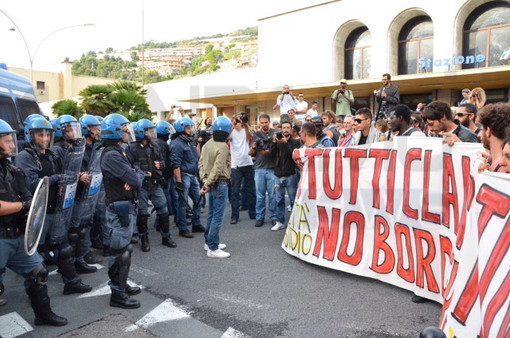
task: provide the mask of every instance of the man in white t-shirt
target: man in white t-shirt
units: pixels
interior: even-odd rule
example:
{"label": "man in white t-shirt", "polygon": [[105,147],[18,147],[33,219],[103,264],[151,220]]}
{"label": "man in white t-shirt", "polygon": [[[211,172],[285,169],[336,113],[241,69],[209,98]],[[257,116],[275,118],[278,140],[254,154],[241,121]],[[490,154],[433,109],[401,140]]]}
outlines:
{"label": "man in white t-shirt", "polygon": [[296,104],[297,100],[290,90],[290,89],[289,85],[284,85],[283,88],[282,92],[277,98],[276,103],[272,108],[274,111],[278,106],[280,109],[280,116],[281,114],[285,114],[291,109],[295,109]]}
{"label": "man in white t-shirt", "polygon": [[298,95],[298,101],[295,108],[296,112],[296,118],[302,123],[306,122],[305,121],[306,114],[308,110],[308,104],[304,99],[304,95],[301,91]]}
{"label": "man in white t-shirt", "polygon": [[315,117],[313,116],[318,116],[318,112],[317,107],[318,109],[318,103],[317,101],[313,101],[311,105],[311,108],[307,111],[306,116]]}
{"label": "man in white t-shirt", "polygon": [[250,144],[252,136],[248,121],[243,124],[242,115],[235,115],[232,119],[233,128],[230,137],[231,163],[231,219],[230,223],[234,224],[238,223],[241,197],[240,194],[241,184],[244,178],[243,188],[243,192],[246,192],[248,209],[250,219],[256,219],[255,200],[255,191],[254,170],[252,158],[249,154]]}

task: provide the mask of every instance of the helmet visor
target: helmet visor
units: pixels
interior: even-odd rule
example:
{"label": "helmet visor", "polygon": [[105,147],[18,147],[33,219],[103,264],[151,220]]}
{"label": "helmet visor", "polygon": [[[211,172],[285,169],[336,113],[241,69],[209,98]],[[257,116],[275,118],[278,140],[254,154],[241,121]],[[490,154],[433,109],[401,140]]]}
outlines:
{"label": "helmet visor", "polygon": [[18,149],[17,140],[15,132],[12,132],[8,133],[4,133],[0,134],[0,158],[13,157],[15,157],[18,153]]}
{"label": "helmet visor", "polygon": [[99,125],[90,125],[88,128],[88,136],[94,140],[96,141],[100,141],[101,139],[101,126]]}
{"label": "helmet visor", "polygon": [[131,124],[132,123],[124,123],[126,124],[122,124],[121,129],[122,127],[122,140],[124,143],[128,143],[128,144],[136,141],[135,134],[133,127]]}
{"label": "helmet visor", "polygon": [[61,125],[63,139],[66,140],[73,141],[82,139],[82,133],[81,128],[79,122],[68,122],[70,123],[65,123]]}
{"label": "helmet visor", "polygon": [[144,135],[146,139],[151,140],[155,140],[157,137],[157,133],[155,128],[149,128],[145,130]]}
{"label": "helmet visor", "polygon": [[53,146],[54,136],[54,132],[53,130],[45,129],[35,129],[30,131],[30,135],[31,145],[34,149],[49,149]]}

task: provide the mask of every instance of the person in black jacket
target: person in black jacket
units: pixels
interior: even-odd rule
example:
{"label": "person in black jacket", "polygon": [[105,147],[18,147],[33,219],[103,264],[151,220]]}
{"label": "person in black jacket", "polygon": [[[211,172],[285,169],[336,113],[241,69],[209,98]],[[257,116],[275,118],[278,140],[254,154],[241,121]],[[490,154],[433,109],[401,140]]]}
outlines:
{"label": "person in black jacket", "polygon": [[298,182],[296,170],[296,165],[292,157],[293,149],[298,149],[301,145],[300,141],[291,137],[292,125],[290,121],[283,121],[281,125],[281,132],[273,134],[272,143],[270,153],[276,157],[276,161],[274,171],[276,177],[275,186],[275,193],[276,211],[278,219],[271,230],[275,231],[280,230],[285,228],[285,189],[289,196],[290,205],[294,205]]}

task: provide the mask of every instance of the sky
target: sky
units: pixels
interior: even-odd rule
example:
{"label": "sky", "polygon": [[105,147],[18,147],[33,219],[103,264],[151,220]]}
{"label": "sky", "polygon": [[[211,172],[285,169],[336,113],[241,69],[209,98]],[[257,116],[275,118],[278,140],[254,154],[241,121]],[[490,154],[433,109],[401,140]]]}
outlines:
{"label": "sky", "polygon": [[[33,69],[58,72],[62,69],[61,62],[68,56],[72,61],[91,50],[98,52],[110,47],[120,51],[142,43],[142,31],[144,41],[169,42],[195,37],[229,32],[250,26],[256,26],[258,19],[324,2],[327,0],[259,0],[255,1],[237,0],[220,0],[210,1],[186,0],[182,1],[170,0],[88,0],[84,1],[66,0],[9,0],[0,2],[0,63],[6,63],[8,67],[17,67],[30,69],[30,60],[28,51],[19,32],[10,30],[15,24],[24,37],[33,60]],[[142,11],[144,15],[144,24],[142,29]],[[81,26],[85,24],[94,24],[94,26]],[[64,28],[70,26],[80,26],[71,28]]]}

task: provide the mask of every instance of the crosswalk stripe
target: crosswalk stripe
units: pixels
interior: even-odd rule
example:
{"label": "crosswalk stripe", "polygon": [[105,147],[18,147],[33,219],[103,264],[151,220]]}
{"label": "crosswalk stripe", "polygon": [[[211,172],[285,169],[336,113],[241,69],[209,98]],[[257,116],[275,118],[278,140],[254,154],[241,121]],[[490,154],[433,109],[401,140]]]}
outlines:
{"label": "crosswalk stripe", "polygon": [[[103,268],[104,268],[104,266],[100,264],[89,264],[90,266],[94,266],[99,270]],[[54,270],[50,272],[49,272],[48,276],[53,276],[58,274],[57,270],[59,269],[56,269]]]}
{"label": "crosswalk stripe", "polygon": [[[107,282],[104,282],[98,286],[93,289],[92,291],[82,294],[77,297],[78,298],[76,299],[93,297],[107,295],[111,293],[111,289]],[[143,289],[146,287],[139,285],[128,279],[129,285],[133,286],[137,286]]]}
{"label": "crosswalk stripe", "polygon": [[34,330],[32,326],[27,322],[16,312],[12,312],[7,314],[0,317],[0,337],[5,338],[11,338],[19,336]]}
{"label": "crosswalk stripe", "polygon": [[126,328],[125,331],[128,332],[133,331],[140,327],[146,329],[151,326],[157,323],[162,322],[170,321],[180,319],[188,318],[191,316],[183,310],[179,308],[174,305],[171,299],[167,299],[164,301],[134,324]]}
{"label": "crosswalk stripe", "polygon": [[245,334],[240,331],[233,329],[235,328],[229,327],[221,337],[222,338],[248,338],[249,336]]}

